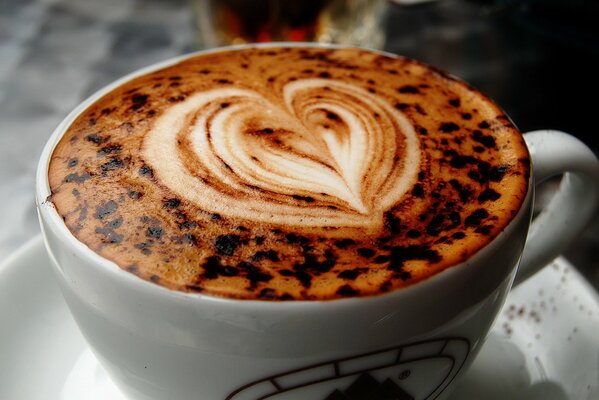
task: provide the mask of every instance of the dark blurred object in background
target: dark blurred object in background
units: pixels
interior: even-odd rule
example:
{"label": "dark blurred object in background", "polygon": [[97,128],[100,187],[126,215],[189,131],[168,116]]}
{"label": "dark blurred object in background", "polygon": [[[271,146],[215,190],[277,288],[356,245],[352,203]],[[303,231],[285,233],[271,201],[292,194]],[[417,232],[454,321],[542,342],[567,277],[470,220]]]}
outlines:
{"label": "dark blurred object in background", "polygon": [[599,2],[595,0],[501,0],[497,3],[513,16],[514,20],[530,30],[571,46],[583,48],[595,53],[599,53]]}
{"label": "dark blurred object in background", "polygon": [[190,0],[198,29],[198,40],[204,47],[218,47],[226,45],[259,42],[271,42],[278,41],[334,43],[374,48],[381,48],[384,42],[384,27],[381,22],[388,0],[303,0],[299,1],[279,0]]}

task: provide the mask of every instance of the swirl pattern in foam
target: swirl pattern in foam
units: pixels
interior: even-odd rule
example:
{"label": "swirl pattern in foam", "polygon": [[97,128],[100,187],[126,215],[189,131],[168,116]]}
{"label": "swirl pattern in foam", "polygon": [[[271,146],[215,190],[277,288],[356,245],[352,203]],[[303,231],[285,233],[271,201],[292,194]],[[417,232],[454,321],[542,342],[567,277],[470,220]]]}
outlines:
{"label": "swirl pattern in foam", "polygon": [[180,197],[206,211],[224,216],[293,227],[344,226],[358,227],[368,230],[379,230],[383,222],[383,213],[394,205],[416,183],[419,170],[420,149],[414,128],[406,117],[383,100],[363,89],[340,81],[320,79],[302,79],[285,84],[282,95],[283,104],[274,103],[258,93],[242,89],[224,88],[197,93],[166,111],[157,121],[144,140],[142,155],[161,182]]}
{"label": "swirl pattern in foam", "polygon": [[502,231],[520,208],[528,188],[529,161],[526,146],[517,129],[493,102],[464,83],[416,61],[362,50],[274,46],[225,50],[191,56],[172,65],[132,78],[101,96],[72,122],[53,151],[49,172],[51,199],[73,235],[99,254],[141,278],[174,290],[245,299],[304,300],[374,295],[411,285],[457,264],[476,253]]}

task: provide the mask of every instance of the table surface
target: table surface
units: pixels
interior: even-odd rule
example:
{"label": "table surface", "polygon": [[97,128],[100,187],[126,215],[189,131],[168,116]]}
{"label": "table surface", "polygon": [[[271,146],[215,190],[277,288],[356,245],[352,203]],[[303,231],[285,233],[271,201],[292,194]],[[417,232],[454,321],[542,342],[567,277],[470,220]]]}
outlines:
{"label": "table surface", "polygon": [[[0,0],[0,198],[4,199],[0,213],[0,262],[39,231],[34,202],[34,179],[37,160],[48,137],[61,120],[83,99],[115,79],[148,64],[201,48],[197,40],[193,14],[186,0]],[[584,102],[582,98],[587,91],[599,88],[599,36],[590,16],[599,9],[587,4],[591,10],[566,6],[562,9],[538,9],[535,2],[445,0],[409,6],[389,5],[386,50],[425,61],[448,71],[487,93],[510,115],[522,131],[546,128],[560,129],[576,135],[597,152],[596,101]],[[599,288],[599,219],[595,218],[587,230],[565,254],[595,286]]]}

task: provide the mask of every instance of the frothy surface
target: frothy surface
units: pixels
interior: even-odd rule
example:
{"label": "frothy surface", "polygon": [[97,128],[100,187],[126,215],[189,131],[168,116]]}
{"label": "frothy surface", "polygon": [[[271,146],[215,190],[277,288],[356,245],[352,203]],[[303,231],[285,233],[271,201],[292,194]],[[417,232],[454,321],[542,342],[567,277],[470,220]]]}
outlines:
{"label": "frothy surface", "polygon": [[49,172],[53,203],[74,235],[93,250],[140,277],[170,288],[236,298],[287,299],[325,299],[382,293],[422,280],[473,255],[502,230],[520,207],[526,193],[529,157],[520,134],[497,106],[469,86],[417,62],[354,49],[290,48],[255,48],[200,55],[127,82],[100,99],[75,119],[54,151]]}

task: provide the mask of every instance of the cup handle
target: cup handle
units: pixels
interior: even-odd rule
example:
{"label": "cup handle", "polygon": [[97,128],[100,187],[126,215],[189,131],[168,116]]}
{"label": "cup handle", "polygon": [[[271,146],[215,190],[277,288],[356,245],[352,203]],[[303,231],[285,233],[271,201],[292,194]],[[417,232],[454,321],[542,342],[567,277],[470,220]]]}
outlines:
{"label": "cup handle", "polygon": [[517,274],[514,281],[514,285],[521,283],[546,265],[564,251],[568,246],[582,231],[593,216],[599,199],[599,162],[591,150],[577,138],[563,132],[552,130],[542,130],[526,133],[524,137],[532,157],[533,173],[533,180],[535,187],[548,178],[563,174],[558,190],[549,203],[532,222]]}

